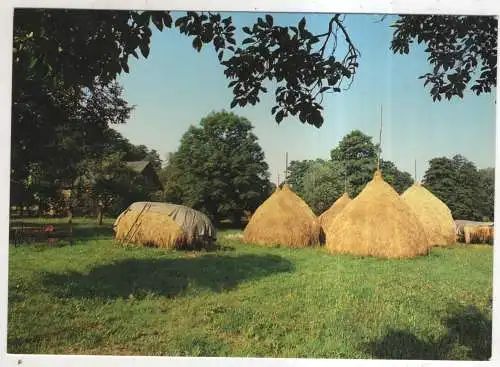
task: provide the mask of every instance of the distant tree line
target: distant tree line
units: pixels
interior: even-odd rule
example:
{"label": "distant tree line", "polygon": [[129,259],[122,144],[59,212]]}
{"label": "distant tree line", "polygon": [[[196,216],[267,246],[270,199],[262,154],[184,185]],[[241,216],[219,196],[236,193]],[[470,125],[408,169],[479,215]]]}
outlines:
{"label": "distant tree line", "polygon": [[[288,170],[287,182],[311,207],[315,213],[319,215],[327,209],[346,191],[350,197],[355,197],[373,177],[374,172],[377,166],[377,157],[378,145],[372,142],[372,138],[358,130],[354,130],[345,136],[330,153],[330,160],[317,159],[313,160],[291,161]],[[380,168],[386,181],[400,193],[413,184],[413,178],[409,173],[400,171],[393,162],[381,159]]]}
{"label": "distant tree line", "polygon": [[[41,215],[49,211],[58,216],[66,215],[71,207],[73,215],[90,216],[96,215],[99,210],[110,216],[116,216],[127,205],[134,201],[154,199],[162,196],[152,191],[142,176],[127,166],[127,161],[149,160],[156,170],[160,170],[162,162],[157,151],[148,149],[145,145],[133,145],[117,131],[108,126],[90,136],[86,136],[75,128],[66,130],[60,135],[56,134],[51,138],[53,149],[41,148],[38,155],[31,158],[18,171],[17,161],[13,158],[10,193],[11,206],[16,207],[18,213],[25,215],[22,208],[37,209],[30,214]],[[71,121],[64,121],[59,124],[63,130],[70,125]],[[13,142],[12,146],[13,154],[19,147]]]}
{"label": "distant tree line", "polygon": [[461,155],[456,155],[451,158],[443,157],[434,158],[429,161],[429,167],[424,176],[422,184],[448,205],[455,219],[463,219],[481,221],[493,221],[494,217],[494,212],[495,168],[489,168],[477,169],[474,163],[468,160]]}
{"label": "distant tree line", "polygon": [[[320,214],[324,211],[346,191],[352,198],[358,194],[372,178],[376,167],[378,146],[372,143],[371,138],[356,129],[345,136],[331,152],[331,160],[325,160],[319,159],[313,160],[291,161],[288,170],[287,182],[311,207],[316,214]],[[445,157],[434,158],[429,161],[429,166],[424,176],[422,184],[449,207],[454,218],[481,221],[493,221],[494,215],[494,168],[477,169],[475,164],[460,155],[456,155],[450,159]],[[400,194],[414,183],[414,179],[409,173],[400,171],[393,162],[381,159],[380,168],[385,179]]]}

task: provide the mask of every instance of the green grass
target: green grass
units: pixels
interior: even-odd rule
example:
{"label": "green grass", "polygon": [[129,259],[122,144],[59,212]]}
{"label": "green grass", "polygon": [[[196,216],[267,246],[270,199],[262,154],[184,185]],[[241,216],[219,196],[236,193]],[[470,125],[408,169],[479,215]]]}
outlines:
{"label": "green grass", "polygon": [[111,239],[110,219],[104,229],[97,229],[91,221],[77,221],[78,240],[73,245],[27,244],[10,248],[9,285],[8,353],[240,356],[331,358],[484,359],[490,358],[491,339],[492,247],[475,246],[433,250],[430,256],[404,261],[328,255],[321,249],[258,248],[240,243],[231,230],[219,233],[219,250],[212,252],[170,252],[149,248],[123,248]]}

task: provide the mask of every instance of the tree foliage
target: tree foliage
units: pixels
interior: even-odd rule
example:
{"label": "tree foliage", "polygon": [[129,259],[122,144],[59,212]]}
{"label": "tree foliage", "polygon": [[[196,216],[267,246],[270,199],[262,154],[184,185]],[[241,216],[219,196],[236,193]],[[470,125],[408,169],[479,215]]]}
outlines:
{"label": "tree foliage", "polygon": [[264,159],[264,154],[255,136],[252,132],[253,127],[248,120],[228,112],[221,112],[213,113],[202,119],[199,126],[191,126],[183,136],[178,150],[171,155],[163,171],[162,176],[165,180],[165,197],[171,201],[186,205],[202,211],[216,220],[229,218],[238,221],[246,210],[253,212],[269,195],[271,189],[269,179],[268,166]]}
{"label": "tree foliage", "polygon": [[493,220],[494,192],[494,169],[477,170],[476,165],[459,154],[451,158],[443,157],[434,158],[429,161],[429,167],[424,176],[424,185],[439,198],[448,205],[454,218],[459,219],[476,220],[480,221],[485,220]]}
{"label": "tree foliage", "polygon": [[[107,84],[112,81],[122,72],[129,72],[129,56],[148,58],[153,26],[161,31],[166,28],[177,28],[180,33],[192,38],[192,45],[199,52],[205,44],[213,44],[234,94],[231,106],[253,104],[259,102],[259,95],[268,91],[262,84],[266,80],[277,82],[276,103],[272,110],[277,122],[289,115],[298,115],[300,120],[319,127],[323,123],[321,99],[324,92],[340,92],[343,80],[352,79],[358,65],[359,53],[350,38],[340,14],[333,15],[325,33],[315,35],[307,30],[305,17],[296,26],[284,27],[275,25],[271,14],[257,19],[252,27],[245,26],[241,29],[249,36],[238,46],[233,34],[236,29],[230,16],[224,18],[218,13],[190,11],[174,20],[169,11],[95,11],[70,9],[17,9],[15,14],[14,61],[32,72],[37,79],[62,81],[69,86],[80,86],[92,89],[98,83]],[[347,51],[340,57],[336,58],[338,32],[342,33],[347,45]]]}
{"label": "tree foliage", "polygon": [[358,130],[353,130],[342,139],[337,146],[331,152],[331,160],[336,162],[344,167],[347,176],[348,186],[348,193],[353,197],[358,195],[366,184],[372,179],[376,167],[377,157],[377,145],[373,144],[372,138]]}
{"label": "tree foliage", "polygon": [[309,167],[304,176],[303,180],[302,197],[309,205],[316,214],[319,215],[329,208],[344,192],[344,168],[337,162],[328,161],[324,162],[320,162],[316,161]]}
{"label": "tree foliage", "polygon": [[[289,175],[287,181],[295,192],[305,200],[318,215],[331,206],[346,190],[351,197],[357,196],[365,186],[373,177],[377,162],[377,145],[373,144],[372,138],[358,130],[354,130],[345,136],[331,152],[331,160],[327,161],[319,159],[314,160],[292,161],[289,167]],[[413,180],[410,174],[399,170],[393,162],[380,159],[380,168],[386,181],[400,194],[413,184]]]}
{"label": "tree foliage", "polygon": [[80,215],[90,215],[96,213],[96,208],[101,205],[103,212],[111,216],[116,216],[127,206],[136,201],[145,201],[150,199],[152,194],[148,189],[144,177],[127,167],[123,158],[123,153],[117,153],[107,156],[97,160],[86,160],[81,163],[82,168],[81,173],[76,179],[73,185],[73,206],[75,214]]}
{"label": "tree foliage", "polygon": [[290,186],[296,193],[304,193],[304,178],[308,170],[313,164],[318,163],[324,163],[324,160],[318,159],[316,160],[299,160],[301,161],[294,160],[290,161],[287,170],[288,174],[286,178],[285,177],[286,181]]}
{"label": "tree foliage", "polygon": [[440,101],[443,97],[449,100],[454,96],[462,97],[466,87],[478,95],[491,92],[492,87],[496,87],[497,65],[497,32],[498,22],[495,17],[483,16],[407,15],[402,16],[391,26],[395,28],[391,48],[394,53],[409,54],[412,43],[425,44],[429,63],[433,70],[419,77],[424,79],[424,86],[431,85],[430,93],[434,101]]}
{"label": "tree foliage", "polygon": [[63,88],[55,89],[39,81],[23,79],[22,73],[19,78],[15,78],[13,85],[13,97],[11,134],[13,143],[11,147],[11,181],[13,189],[13,202],[29,200],[29,196],[20,193],[27,191],[38,195],[40,199],[47,196],[48,192],[38,192],[32,183],[40,180],[42,174],[45,178],[41,181],[47,182],[51,186],[63,185],[74,180],[78,172],[78,162],[85,158],[94,158],[100,156],[106,143],[105,131],[110,124],[123,122],[128,118],[131,108],[121,97],[122,90],[116,83],[96,88],[91,93],[73,88]]}
{"label": "tree foliage", "polygon": [[[332,14],[324,33],[314,34],[308,30],[305,17],[296,25],[278,26],[270,14],[257,18],[253,25],[241,26],[246,38],[239,43],[235,38],[236,27],[231,16],[223,18],[220,13],[189,11],[174,19],[169,11],[98,11],[70,9],[15,9],[14,64],[21,64],[39,79],[61,81],[66,85],[93,88],[98,82],[106,85],[122,72],[129,72],[129,57],[148,58],[153,26],[161,31],[172,28],[191,38],[194,50],[200,51],[206,45],[213,45],[234,94],[231,106],[255,105],[267,90],[264,81],[273,81],[278,85],[275,94],[276,105],[271,110],[279,124],[286,116],[298,116],[300,120],[318,127],[323,123],[321,102],[325,92],[338,92],[349,87],[357,70],[360,54],[346,27],[344,14]],[[394,53],[409,54],[412,42],[425,43],[433,71],[422,76],[426,84],[432,83],[431,94],[435,100],[463,95],[463,91],[471,80],[476,79],[471,89],[478,94],[488,92],[496,85],[497,23],[495,17],[467,16],[423,16],[405,15],[399,17],[393,25],[394,31],[391,47]],[[339,38],[345,41],[345,47],[339,47]]]}

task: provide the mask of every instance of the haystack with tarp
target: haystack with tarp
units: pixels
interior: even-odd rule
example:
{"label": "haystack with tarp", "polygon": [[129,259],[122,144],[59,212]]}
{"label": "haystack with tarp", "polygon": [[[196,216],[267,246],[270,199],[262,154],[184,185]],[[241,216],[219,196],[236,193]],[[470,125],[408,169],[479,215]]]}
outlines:
{"label": "haystack with tarp", "polygon": [[141,245],[172,249],[191,249],[208,248],[212,246],[216,239],[216,230],[211,221],[206,215],[189,207],[167,203],[149,202],[136,202],[129,206],[117,219],[114,224],[114,230],[116,235],[116,239],[124,243],[131,243]]}
{"label": "haystack with tarp", "polygon": [[331,207],[321,214],[319,218],[320,224],[324,230],[329,222],[330,223],[336,216],[339,213],[352,201],[347,192],[346,192],[333,203]]}
{"label": "haystack with tarp", "polygon": [[450,210],[447,205],[435,196],[418,182],[405,191],[401,196],[403,200],[413,211],[422,224],[425,232],[429,241],[432,246],[442,246],[451,245],[456,243],[456,237],[455,224]]}
{"label": "haystack with tarp", "polygon": [[244,231],[243,240],[244,242],[266,246],[271,246],[278,245],[288,247],[299,248],[311,246],[319,244],[320,232],[320,225],[318,219],[310,207],[299,196],[295,194],[286,183],[281,189],[277,189],[254,213]]}
{"label": "haystack with tarp", "polygon": [[348,253],[361,256],[373,256],[383,258],[409,258],[427,254],[430,246],[421,223],[410,208],[390,185],[384,181],[381,173],[377,170],[373,178],[355,199],[341,211],[327,227],[325,231],[326,237],[326,249],[332,253]]}

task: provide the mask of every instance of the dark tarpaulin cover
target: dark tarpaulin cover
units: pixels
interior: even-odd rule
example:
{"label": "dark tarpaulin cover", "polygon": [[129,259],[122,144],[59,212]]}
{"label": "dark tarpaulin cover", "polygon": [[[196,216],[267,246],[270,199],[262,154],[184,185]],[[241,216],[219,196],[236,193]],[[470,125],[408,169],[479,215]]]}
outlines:
{"label": "dark tarpaulin cover", "polygon": [[127,211],[132,210],[140,213],[146,205],[151,205],[143,211],[145,212],[164,213],[170,216],[178,226],[182,228],[188,236],[192,236],[198,238],[207,238],[216,239],[216,230],[211,221],[205,214],[188,207],[169,203],[153,202],[137,202],[130,205]]}

